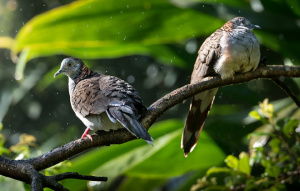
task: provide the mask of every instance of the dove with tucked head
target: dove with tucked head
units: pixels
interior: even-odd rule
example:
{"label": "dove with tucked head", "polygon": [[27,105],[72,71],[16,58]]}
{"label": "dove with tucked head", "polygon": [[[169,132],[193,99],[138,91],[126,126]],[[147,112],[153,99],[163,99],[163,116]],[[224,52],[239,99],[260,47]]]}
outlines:
{"label": "dove with tucked head", "polygon": [[[245,73],[256,69],[260,60],[260,47],[255,35],[252,31],[252,29],[261,27],[252,24],[249,20],[243,17],[236,17],[226,23],[207,38],[199,49],[198,54],[191,77],[191,84],[206,77],[218,75],[223,79],[234,77],[234,73]],[[218,89],[217,87],[200,93],[193,96],[191,102],[182,137],[181,146],[183,149],[186,157],[195,147],[207,116],[209,112]]]}

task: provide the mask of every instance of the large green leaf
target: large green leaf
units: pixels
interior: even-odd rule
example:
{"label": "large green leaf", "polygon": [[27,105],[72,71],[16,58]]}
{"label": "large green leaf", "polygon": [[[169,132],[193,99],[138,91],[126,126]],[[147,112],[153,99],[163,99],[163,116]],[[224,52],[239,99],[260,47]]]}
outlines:
{"label": "large green leaf", "polygon": [[[169,177],[178,176],[193,170],[204,170],[215,165],[222,164],[225,157],[224,153],[219,148],[208,136],[205,132],[202,133],[199,141],[199,145],[186,159],[183,155],[183,151],[180,147],[180,140],[182,131],[183,123],[176,120],[169,120],[157,123],[149,131],[154,138],[154,146],[147,145],[141,140],[133,141],[125,144],[112,146],[105,148],[94,150],[84,155],[77,158],[72,161],[72,167],[67,171],[75,171],[82,174],[91,174],[99,176],[107,176],[111,179],[119,175],[125,174],[130,177],[137,177],[145,179],[165,179]],[[69,190],[82,189],[86,184],[83,182],[74,183],[74,181],[66,181],[64,184]]]}
{"label": "large green leaf", "polygon": [[112,0],[100,0],[98,1],[88,0],[86,1],[76,1],[68,5],[57,8],[37,16],[27,23],[24,26],[17,35],[13,53],[16,54],[24,50],[28,50],[26,61],[36,57],[53,55],[58,54],[65,54],[83,58],[108,58],[134,54],[153,55],[164,62],[170,62],[173,58],[173,64],[183,65],[184,61],[162,44],[179,42],[187,38],[209,33],[219,27],[223,23],[213,17],[190,9],[182,9],[175,6],[164,0],[141,0],[137,1],[127,0],[122,1]]}

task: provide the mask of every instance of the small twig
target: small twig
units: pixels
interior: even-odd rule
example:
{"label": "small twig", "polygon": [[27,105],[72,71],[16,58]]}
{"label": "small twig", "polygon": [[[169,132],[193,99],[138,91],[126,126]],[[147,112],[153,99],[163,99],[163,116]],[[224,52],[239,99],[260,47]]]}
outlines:
{"label": "small twig", "polygon": [[64,173],[53,176],[48,176],[51,177],[57,181],[60,181],[66,179],[77,179],[93,181],[103,181],[105,182],[109,179],[106,177],[101,177],[93,176],[81,175],[76,172],[66,172],[68,173]]}
{"label": "small twig", "polygon": [[277,78],[274,78],[273,81],[284,91],[285,91],[286,94],[291,97],[298,107],[300,108],[300,102],[297,97],[291,90],[287,85]]}

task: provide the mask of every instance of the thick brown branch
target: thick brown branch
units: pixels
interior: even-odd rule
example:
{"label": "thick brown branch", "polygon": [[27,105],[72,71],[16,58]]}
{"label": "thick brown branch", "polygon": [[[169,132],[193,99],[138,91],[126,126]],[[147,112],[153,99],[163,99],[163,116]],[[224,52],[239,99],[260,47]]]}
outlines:
{"label": "thick brown branch", "polygon": [[[59,163],[84,151],[94,147],[105,146],[112,144],[120,144],[135,139],[137,139],[124,129],[111,132],[98,131],[97,133],[102,135],[92,134],[93,142],[86,138],[73,141],[59,148],[53,150],[40,156],[30,159],[16,162],[4,158],[0,156],[0,174],[28,183],[33,183],[33,180],[38,180],[38,176],[31,172],[32,169],[36,172],[42,170]],[[263,66],[256,69],[255,71],[244,74],[238,74],[232,79],[221,80],[219,77],[212,77],[203,79],[202,81],[195,84],[189,84],[175,90],[158,100],[149,107],[148,112],[141,120],[142,125],[147,129],[166,111],[170,108],[195,94],[210,89],[235,84],[242,83],[261,78],[269,79],[287,77],[300,77],[300,67],[290,66]],[[23,168],[23,174],[28,176],[20,176],[12,172],[18,171],[20,172]],[[52,185],[51,181],[45,185],[52,188],[58,185],[54,182]],[[59,185],[59,190],[65,190],[65,188]]]}
{"label": "thick brown branch", "polygon": [[269,79],[287,77],[300,77],[300,66],[263,66],[258,68],[254,71],[243,74],[237,74],[234,78],[222,80],[218,77],[209,77],[204,79],[200,82],[193,84],[186,85],[173,91],[162,98],[158,100],[154,103],[148,108],[149,112],[142,120],[142,124],[146,127],[150,127],[155,120],[167,110],[177,104],[189,98],[198,93],[210,89],[230,85],[242,83],[250,81],[256,79]]}

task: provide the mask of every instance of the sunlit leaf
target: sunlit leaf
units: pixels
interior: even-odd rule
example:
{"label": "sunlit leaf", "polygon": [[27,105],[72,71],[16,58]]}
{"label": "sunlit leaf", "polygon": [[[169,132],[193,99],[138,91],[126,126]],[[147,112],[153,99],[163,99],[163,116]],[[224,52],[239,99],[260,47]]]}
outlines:
{"label": "sunlit leaf", "polygon": [[251,167],[250,166],[248,154],[244,152],[241,152],[239,156],[239,160],[238,169],[239,171],[244,173],[248,175],[250,175],[251,171]]}
{"label": "sunlit leaf", "polygon": [[239,165],[239,161],[235,156],[231,155],[230,155],[226,157],[225,162],[228,167],[236,170],[237,168],[238,170]]}
{"label": "sunlit leaf", "polygon": [[249,114],[250,116],[257,120],[261,120],[261,117],[257,111],[251,111]]}
{"label": "sunlit leaf", "polygon": [[189,9],[182,9],[175,6],[164,0],[154,0],[148,1],[144,0],[132,2],[128,0],[123,1],[109,0],[101,0],[97,1],[89,0],[84,1],[76,1],[68,5],[57,8],[37,16],[23,26],[17,36],[13,52],[15,54],[28,49],[30,52],[27,57],[28,60],[41,56],[48,56],[58,54],[65,54],[83,58],[108,58],[134,54],[153,55],[165,63],[170,63],[172,58],[172,63],[181,66],[185,64],[183,60],[178,57],[177,54],[160,44],[164,44],[177,42],[203,34],[208,34],[220,26],[223,22],[206,14]]}
{"label": "sunlit leaf", "polygon": [[14,39],[13,39],[10,37],[0,37],[0,48],[4,48],[11,49],[14,43]]}
{"label": "sunlit leaf", "polygon": [[227,168],[221,167],[213,167],[209,169],[208,169],[206,173],[206,176],[212,176],[213,174],[224,173],[229,173],[233,170]]}

